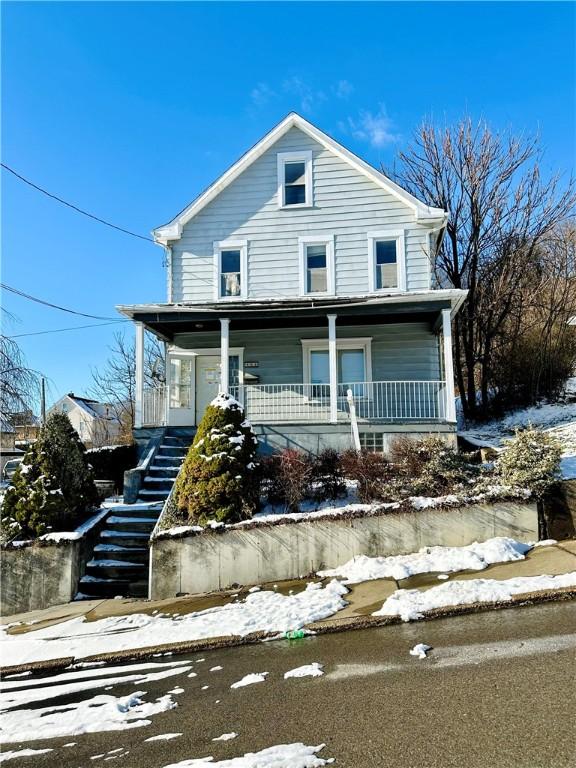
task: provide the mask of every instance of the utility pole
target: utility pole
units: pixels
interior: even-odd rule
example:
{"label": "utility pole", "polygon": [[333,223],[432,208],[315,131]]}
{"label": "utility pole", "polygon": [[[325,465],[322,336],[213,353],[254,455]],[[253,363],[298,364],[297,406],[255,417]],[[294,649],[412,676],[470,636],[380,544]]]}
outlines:
{"label": "utility pole", "polygon": [[42,423],[44,426],[46,419],[46,412],[45,389],[45,379],[43,376],[41,379],[41,417]]}

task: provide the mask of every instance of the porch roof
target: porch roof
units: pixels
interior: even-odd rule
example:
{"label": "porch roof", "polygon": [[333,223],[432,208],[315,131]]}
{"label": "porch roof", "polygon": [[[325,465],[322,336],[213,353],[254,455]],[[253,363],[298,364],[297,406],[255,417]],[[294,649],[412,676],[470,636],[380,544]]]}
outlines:
{"label": "porch roof", "polygon": [[238,330],[308,326],[313,327],[323,327],[326,323],[326,314],[337,314],[340,323],[345,322],[350,325],[377,323],[409,322],[414,320],[436,322],[441,310],[450,308],[454,317],[468,293],[464,290],[445,289],[383,296],[368,295],[364,296],[329,298],[288,298],[284,299],[186,303],[166,303],[116,306],[119,312],[134,321],[141,322],[155,334],[171,342],[176,334],[198,330],[205,331],[220,330],[219,318],[229,317],[233,327]]}

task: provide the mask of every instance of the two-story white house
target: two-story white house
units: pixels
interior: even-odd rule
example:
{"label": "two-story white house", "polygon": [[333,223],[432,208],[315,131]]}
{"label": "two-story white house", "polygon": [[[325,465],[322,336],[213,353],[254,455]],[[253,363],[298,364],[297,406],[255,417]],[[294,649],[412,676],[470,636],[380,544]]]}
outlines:
{"label": "two-story white house", "polygon": [[[440,433],[453,440],[456,420],[452,358],[451,320],[465,299],[466,291],[434,288],[431,264],[447,223],[448,213],[420,201],[296,113],[291,113],[170,222],[154,230],[154,239],[167,250],[167,302],[117,308],[136,323],[137,376],[136,431],[142,438],[160,426],[194,428],[218,391],[227,391],[242,402],[265,450],[287,446],[316,451],[326,446],[352,447],[349,390],[356,410],[361,445],[375,450],[385,448],[391,436],[400,433]],[[144,328],[166,342],[167,382],[165,387],[146,391],[142,382]]]}

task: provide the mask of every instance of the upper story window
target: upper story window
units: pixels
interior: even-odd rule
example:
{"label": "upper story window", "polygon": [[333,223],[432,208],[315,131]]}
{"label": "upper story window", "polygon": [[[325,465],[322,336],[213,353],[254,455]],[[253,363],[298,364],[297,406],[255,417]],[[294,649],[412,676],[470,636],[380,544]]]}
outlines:
{"label": "upper story window", "polygon": [[319,236],[308,236],[299,238],[300,264],[300,295],[319,295],[323,294],[334,295],[335,291],[334,248],[333,237]]}
{"label": "upper story window", "polygon": [[369,292],[398,292],[406,290],[405,264],[404,237],[404,231],[395,231],[393,232],[374,232],[368,234],[369,280]]}
{"label": "upper story window", "polygon": [[278,184],[278,207],[283,208],[306,207],[312,206],[312,152],[307,150],[302,152],[292,152],[278,153],[277,158]]}
{"label": "upper story window", "polygon": [[246,298],[247,294],[247,241],[229,241],[225,242],[215,243],[215,300]]}

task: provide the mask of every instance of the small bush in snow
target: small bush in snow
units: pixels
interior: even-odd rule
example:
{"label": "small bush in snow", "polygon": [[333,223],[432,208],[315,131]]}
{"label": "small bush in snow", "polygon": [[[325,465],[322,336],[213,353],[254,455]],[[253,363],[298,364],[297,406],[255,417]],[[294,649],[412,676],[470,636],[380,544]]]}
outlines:
{"label": "small bush in snow", "polygon": [[311,494],[311,485],[313,478],[313,460],[307,453],[293,449],[286,449],[265,459],[264,476],[264,489],[268,503],[275,504],[283,504],[288,512],[298,512],[302,501]]}
{"label": "small bush in snow", "polygon": [[559,479],[560,462],[563,450],[562,445],[558,439],[548,433],[539,431],[530,426],[525,430],[517,430],[514,438],[504,441],[505,448],[496,461],[495,470],[503,484],[530,489],[537,499],[542,499],[547,490]]}
{"label": "small bush in snow", "polygon": [[87,461],[84,447],[65,414],[55,413],[48,417],[35,443],[31,446],[13,477],[11,486],[7,489],[2,507],[2,519],[3,527],[30,537],[41,535],[49,531],[73,530],[98,499],[92,472]]}
{"label": "small bush in snow", "polygon": [[361,502],[368,503],[382,498],[383,486],[389,481],[391,468],[389,462],[383,454],[363,450],[359,452],[351,450],[341,453],[340,462],[343,473],[348,479],[356,481],[358,496]]}
{"label": "small bush in snow", "polygon": [[180,513],[186,516],[190,523],[206,524],[212,521],[231,523],[248,518],[256,511],[258,504],[258,467],[256,461],[257,439],[249,422],[245,420],[242,406],[232,396],[220,394],[206,409],[175,485],[175,503]]}
{"label": "small bush in snow", "polygon": [[312,459],[312,496],[317,500],[334,500],[342,496],[346,493],[346,485],[341,465],[339,453],[333,449],[327,448],[322,451]]}

